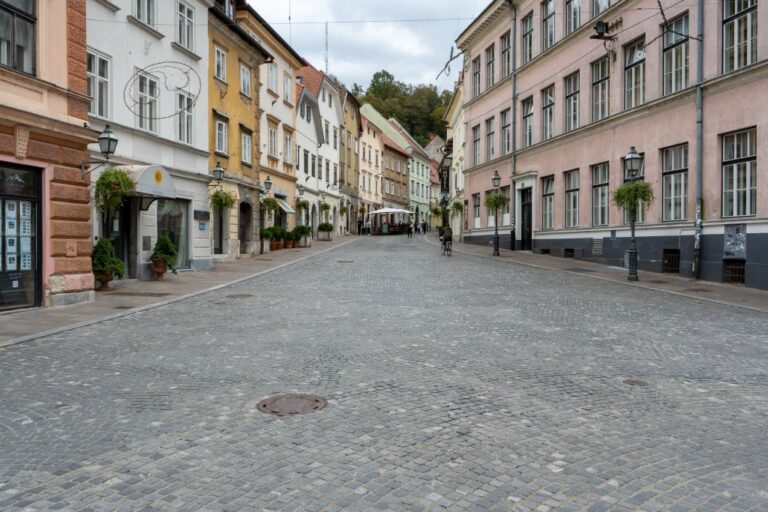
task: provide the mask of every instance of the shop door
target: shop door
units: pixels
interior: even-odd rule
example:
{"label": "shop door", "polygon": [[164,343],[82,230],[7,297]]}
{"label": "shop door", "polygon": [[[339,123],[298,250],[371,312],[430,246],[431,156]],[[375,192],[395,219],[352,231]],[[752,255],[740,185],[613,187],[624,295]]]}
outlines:
{"label": "shop door", "polygon": [[104,237],[110,241],[115,249],[116,254],[123,262],[128,270],[128,277],[136,277],[131,273],[130,258],[131,215],[131,200],[126,200],[122,206],[117,210],[109,213],[105,215],[103,229]]}
{"label": "shop door", "polygon": [[242,202],[239,207],[238,232],[238,236],[240,244],[240,254],[246,254],[249,248],[248,245],[251,240],[252,226],[252,209],[249,203]]}
{"label": "shop door", "polygon": [[36,171],[5,167],[0,167],[0,263],[0,311],[41,305],[41,250],[40,193],[40,173]]}
{"label": "shop door", "polygon": [[168,200],[160,199],[158,202],[157,212],[158,236],[167,235],[176,247],[178,251],[177,259],[176,268],[189,268],[190,263],[189,246],[189,201],[181,200]]}
{"label": "shop door", "polygon": [[521,227],[522,231],[521,236],[521,250],[532,250],[532,188],[521,190]]}

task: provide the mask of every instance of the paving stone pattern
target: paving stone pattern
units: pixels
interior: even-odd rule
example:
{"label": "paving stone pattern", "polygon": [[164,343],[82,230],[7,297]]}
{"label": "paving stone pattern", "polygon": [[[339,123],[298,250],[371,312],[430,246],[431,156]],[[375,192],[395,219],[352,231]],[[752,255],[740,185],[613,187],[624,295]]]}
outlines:
{"label": "paving stone pattern", "polygon": [[[240,284],[167,306],[0,350],[0,510],[242,510],[655,511],[768,510],[768,346],[767,315],[567,274],[457,254],[449,259],[418,238],[368,238]],[[283,419],[256,411],[261,398],[291,392],[319,394],[329,400],[324,411]],[[624,380],[642,380],[648,385],[626,385]]]}

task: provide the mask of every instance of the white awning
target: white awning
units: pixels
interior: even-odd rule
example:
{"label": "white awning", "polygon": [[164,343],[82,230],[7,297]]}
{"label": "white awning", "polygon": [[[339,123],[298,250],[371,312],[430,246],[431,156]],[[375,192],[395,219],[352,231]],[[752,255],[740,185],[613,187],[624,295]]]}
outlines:
{"label": "white awning", "polygon": [[284,200],[279,198],[275,198],[280,208],[285,212],[291,214],[295,213],[294,209]]}
{"label": "white awning", "polygon": [[407,214],[411,215],[414,213],[408,210],[392,208],[382,208],[377,210],[369,212],[370,215],[381,214]]}
{"label": "white awning", "polygon": [[143,165],[134,165],[132,166],[121,166],[120,168],[129,172],[135,183],[134,196],[142,197],[175,199],[177,195],[173,180],[168,172],[164,167],[157,165],[141,166]]}

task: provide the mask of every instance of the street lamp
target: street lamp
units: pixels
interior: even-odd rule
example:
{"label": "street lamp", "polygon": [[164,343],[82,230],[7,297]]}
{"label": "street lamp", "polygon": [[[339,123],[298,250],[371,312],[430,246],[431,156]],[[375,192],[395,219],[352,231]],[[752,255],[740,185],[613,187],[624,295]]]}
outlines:
{"label": "street lamp", "polygon": [[266,193],[269,194],[272,184],[271,180],[269,176],[268,175],[263,185]]}
{"label": "street lamp", "polygon": [[[636,205],[631,209],[630,222],[631,235],[630,246],[628,253],[629,260],[628,277],[628,281],[638,281],[637,269],[638,261],[638,254],[636,245],[635,234],[636,213],[637,207]],[[624,159],[625,173],[625,181],[631,183],[640,180],[640,170],[642,158],[633,145]]]}
{"label": "street lamp", "polygon": [[[499,246],[500,244],[498,230],[498,205],[495,206],[494,221],[494,227],[493,250],[493,256],[500,256]],[[492,178],[492,184],[494,189],[494,193],[498,195],[498,189],[501,181],[501,177],[496,169]]]}
{"label": "street lamp", "polygon": [[220,161],[217,161],[216,166],[215,168],[211,170],[212,175],[214,180],[218,182],[220,182],[223,180],[225,173]]}
{"label": "street lamp", "polygon": [[[104,162],[94,161],[81,161],[81,178],[87,174],[107,163],[111,155],[115,153],[118,142],[117,138],[112,131],[110,125],[106,124],[104,129],[98,138],[99,149],[104,157]],[[85,167],[92,164],[99,164],[86,172]]]}

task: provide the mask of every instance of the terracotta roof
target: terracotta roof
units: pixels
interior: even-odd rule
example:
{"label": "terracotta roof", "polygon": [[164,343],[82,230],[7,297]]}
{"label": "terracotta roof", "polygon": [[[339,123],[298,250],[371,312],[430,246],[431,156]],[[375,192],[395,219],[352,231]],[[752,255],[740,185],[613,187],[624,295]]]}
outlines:
{"label": "terracotta roof", "polygon": [[406,150],[402,148],[385,134],[381,133],[380,135],[385,146],[387,146],[396,151],[400,153],[410,159],[410,154]]}
{"label": "terracotta roof", "polygon": [[297,106],[300,100],[304,87],[302,84],[299,84],[297,82],[295,92],[296,90],[295,103]]}
{"label": "terracotta roof", "polygon": [[439,185],[440,184],[438,172],[439,163],[437,161],[433,160],[430,164],[430,180],[431,184],[435,184]]}
{"label": "terracotta roof", "polygon": [[320,92],[320,87],[325,75],[311,65],[301,67],[297,71],[297,75],[301,76],[302,80],[301,84],[308,89],[313,96],[318,97]]}

